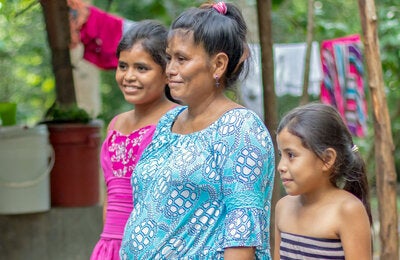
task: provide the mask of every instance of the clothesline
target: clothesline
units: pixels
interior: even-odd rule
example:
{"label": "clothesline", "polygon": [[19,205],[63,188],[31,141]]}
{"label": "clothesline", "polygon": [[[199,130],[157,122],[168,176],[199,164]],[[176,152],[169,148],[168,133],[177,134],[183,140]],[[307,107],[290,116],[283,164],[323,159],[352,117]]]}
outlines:
{"label": "clothesline", "polygon": [[[320,97],[321,102],[329,104],[337,108],[353,134],[360,137],[365,136],[366,130],[367,107],[365,98],[363,76],[363,65],[361,43],[359,35],[352,35],[344,37],[322,41],[321,50],[318,42],[313,42],[311,53],[308,94]],[[135,22],[104,11],[94,6],[83,3],[79,0],[67,0],[71,10],[70,14],[71,34],[71,48],[82,42],[84,46],[83,58],[97,66],[98,68],[108,70],[116,68],[118,62],[115,52],[122,35],[129,27],[135,24]],[[298,96],[302,95],[306,47],[306,43],[291,43],[287,44],[273,44],[275,75],[275,91],[277,96],[289,95]],[[244,105],[255,111],[258,115],[263,116],[262,85],[261,75],[260,48],[259,44],[251,44],[252,62],[250,69],[252,73],[241,83],[240,94]]]}

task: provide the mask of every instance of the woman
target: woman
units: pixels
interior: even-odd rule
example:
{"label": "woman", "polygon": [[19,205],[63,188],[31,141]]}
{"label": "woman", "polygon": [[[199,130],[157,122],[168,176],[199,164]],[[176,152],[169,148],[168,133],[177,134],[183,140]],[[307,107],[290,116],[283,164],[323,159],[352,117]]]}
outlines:
{"label": "woman", "polygon": [[104,226],[102,234],[91,255],[91,260],[119,260],[119,253],[124,227],[132,209],[132,191],[130,183],[131,174],[143,151],[151,140],[157,123],[161,116],[177,105],[169,100],[169,91],[166,87],[167,79],[165,72],[166,61],[165,50],[167,39],[167,29],[156,21],[146,20],[137,23],[123,36],[117,49],[118,65],[115,77],[119,87],[126,101],[135,106],[135,108],[117,115],[112,119],[108,127],[107,136],[102,146],[101,155],[101,163],[107,188],[106,198],[104,208]]}
{"label": "woman", "polygon": [[244,68],[244,63],[249,54],[246,42],[246,25],[239,10],[232,4],[219,3],[214,5],[209,4],[183,12],[172,24],[168,38],[167,55],[169,60],[166,69],[172,96],[185,105],[172,110],[160,119],[153,140],[145,150],[142,157],[132,175],[134,199],[134,209],[127,223],[120,253],[121,259],[255,259],[270,259],[269,236],[269,223],[274,170],[274,150],[268,130],[257,115],[226,97],[223,92],[235,83]]}

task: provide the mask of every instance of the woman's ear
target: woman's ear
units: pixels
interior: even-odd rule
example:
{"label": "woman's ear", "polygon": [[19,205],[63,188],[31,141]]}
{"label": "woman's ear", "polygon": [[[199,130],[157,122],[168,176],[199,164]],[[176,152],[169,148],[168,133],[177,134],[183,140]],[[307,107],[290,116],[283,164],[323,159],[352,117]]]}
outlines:
{"label": "woman's ear", "polygon": [[336,150],[332,148],[329,148],[324,151],[324,153],[323,157],[324,161],[323,170],[326,171],[330,171],[333,167],[335,163],[337,156]]}
{"label": "woman's ear", "polygon": [[225,73],[228,65],[229,59],[229,58],[226,53],[222,52],[220,52],[216,54],[213,60],[214,70],[214,76],[216,75],[221,78]]}
{"label": "woman's ear", "polygon": [[169,81],[168,77],[166,73],[165,72],[163,77],[165,78],[165,83],[166,85],[170,82]]}

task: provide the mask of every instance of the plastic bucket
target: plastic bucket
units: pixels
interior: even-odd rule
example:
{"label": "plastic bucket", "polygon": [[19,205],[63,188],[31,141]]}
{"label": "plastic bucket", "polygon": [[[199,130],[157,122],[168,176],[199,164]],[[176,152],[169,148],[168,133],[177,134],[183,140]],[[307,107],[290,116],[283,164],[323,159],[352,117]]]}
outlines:
{"label": "plastic bucket", "polygon": [[49,134],[49,139],[55,151],[55,163],[51,173],[51,206],[71,207],[92,206],[99,203],[99,173],[100,169],[99,156],[101,141],[101,134],[102,122],[99,121],[88,124],[48,124]]}
{"label": "plastic bucket", "polygon": [[46,125],[41,125],[32,128],[28,128],[19,126],[7,127],[0,127],[0,214],[18,214],[40,212],[50,210],[50,198],[49,175],[54,162],[54,155],[48,141],[48,131]]}

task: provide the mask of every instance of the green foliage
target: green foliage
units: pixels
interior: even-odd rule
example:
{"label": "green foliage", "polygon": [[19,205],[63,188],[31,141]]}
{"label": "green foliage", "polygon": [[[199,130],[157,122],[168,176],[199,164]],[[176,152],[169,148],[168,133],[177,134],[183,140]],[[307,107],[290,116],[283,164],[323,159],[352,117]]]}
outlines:
{"label": "green foliage", "polygon": [[[386,88],[387,100],[388,105],[391,118],[392,130],[394,145],[396,147],[400,147],[400,105],[399,101],[400,97],[400,50],[399,46],[400,36],[400,32],[399,28],[400,24],[400,8],[397,0],[382,0],[377,3],[377,10],[379,19],[378,22],[378,32],[381,51],[381,59],[384,78],[384,83]],[[394,155],[398,180],[400,181],[400,149],[395,149]]]}
{"label": "green foliage", "polygon": [[91,119],[88,113],[84,110],[80,108],[75,105],[69,106],[61,106],[57,104],[54,104],[47,112],[45,116],[44,121],[41,123],[88,123]]}
{"label": "green foliage", "polygon": [[34,0],[8,0],[6,1],[0,1],[0,83],[1,87],[0,96],[0,101],[7,101],[17,103],[17,123],[22,124],[35,124],[42,116],[47,107],[51,104],[54,99],[54,82],[52,79],[52,74],[45,30],[40,4]]}
{"label": "green foliage", "polygon": [[[361,29],[357,1],[341,1],[328,0],[324,1],[315,1],[314,6],[314,40],[319,42],[326,39],[334,38],[357,33],[361,33]],[[298,1],[285,0],[278,8],[273,10],[273,17],[272,21],[273,25],[273,41],[277,43],[306,42],[308,6],[308,0],[296,0]]]}

